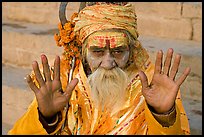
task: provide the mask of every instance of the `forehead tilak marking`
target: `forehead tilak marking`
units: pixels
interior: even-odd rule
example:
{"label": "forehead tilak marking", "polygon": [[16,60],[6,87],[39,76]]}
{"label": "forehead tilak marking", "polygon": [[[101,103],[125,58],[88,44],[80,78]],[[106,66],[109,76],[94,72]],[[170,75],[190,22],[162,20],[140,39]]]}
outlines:
{"label": "forehead tilak marking", "polygon": [[105,39],[106,43],[106,47],[109,48],[110,44],[110,39]]}
{"label": "forehead tilak marking", "polygon": [[110,48],[114,48],[118,46],[116,45],[120,45],[121,39],[122,39],[127,36],[125,33],[115,33],[117,34],[116,36],[114,32],[114,36],[112,33],[108,33],[107,35],[107,32],[104,36],[104,34],[100,35],[100,34],[90,37],[89,42],[93,44],[87,45],[89,46],[88,47],[93,45],[96,46],[102,47],[109,46]]}

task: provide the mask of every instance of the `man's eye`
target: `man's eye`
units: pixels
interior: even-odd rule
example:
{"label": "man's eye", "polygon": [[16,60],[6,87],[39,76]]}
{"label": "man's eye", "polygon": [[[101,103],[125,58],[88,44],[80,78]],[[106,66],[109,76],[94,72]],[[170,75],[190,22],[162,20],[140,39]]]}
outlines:
{"label": "man's eye", "polygon": [[122,51],[114,51],[111,53],[116,54],[122,54],[124,52]]}
{"label": "man's eye", "polygon": [[96,51],[92,51],[95,55],[100,56],[102,56],[104,52],[105,51],[99,50],[94,50]]}

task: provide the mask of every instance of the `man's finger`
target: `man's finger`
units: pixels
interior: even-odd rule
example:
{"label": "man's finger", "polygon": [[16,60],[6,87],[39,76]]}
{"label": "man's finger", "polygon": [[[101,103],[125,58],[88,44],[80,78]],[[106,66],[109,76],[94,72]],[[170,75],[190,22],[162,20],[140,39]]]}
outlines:
{"label": "man's finger", "polygon": [[54,66],[54,79],[60,81],[60,57],[58,56],[55,57]]}
{"label": "man's finger", "polygon": [[170,72],[170,76],[169,74],[170,79],[174,80],[178,71],[179,63],[180,65],[181,56],[180,55],[176,55],[176,57],[175,57],[173,65]]}
{"label": "man's finger", "polygon": [[171,48],[169,49],[168,49],[166,57],[164,64],[163,71],[164,74],[168,76],[169,75],[169,71],[171,64],[172,57],[173,53],[173,49]]}
{"label": "man's finger", "polygon": [[78,79],[76,78],[74,78],[70,83],[69,82],[65,92],[64,91],[64,95],[68,98],[66,99],[70,99],[72,91],[73,91],[78,82]]}
{"label": "man's finger", "polygon": [[32,65],[35,75],[40,87],[41,87],[45,84],[44,81],[44,80],[40,72],[39,67],[37,61],[34,61]]}
{"label": "man's finger", "polygon": [[49,66],[47,57],[45,55],[41,55],[41,57],[43,68],[43,72],[45,79],[45,81],[51,81],[51,75]]}
{"label": "man's finger", "polygon": [[148,88],[148,81],[147,77],[143,71],[139,71],[140,81],[141,79],[142,87],[143,89]]}
{"label": "man's finger", "polygon": [[33,91],[35,94],[39,92],[37,91],[39,91],[37,87],[33,82],[29,74],[28,76],[27,74],[26,79],[29,86]]}
{"label": "man's finger", "polygon": [[163,53],[161,49],[160,51],[158,51],[155,63],[155,72],[153,73],[157,74],[161,72],[162,68],[162,63]]}
{"label": "man's finger", "polygon": [[191,69],[189,68],[191,67],[187,67],[184,71],[182,75],[176,80],[177,85],[179,85],[180,86],[184,81],[189,74]]}

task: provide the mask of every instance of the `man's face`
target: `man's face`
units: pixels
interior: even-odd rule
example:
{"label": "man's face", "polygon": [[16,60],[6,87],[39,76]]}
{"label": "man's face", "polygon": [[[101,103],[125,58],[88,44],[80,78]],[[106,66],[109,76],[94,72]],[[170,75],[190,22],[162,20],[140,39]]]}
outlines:
{"label": "man's face", "polygon": [[91,88],[91,95],[94,102],[96,106],[100,106],[108,109],[112,112],[115,112],[120,109],[121,106],[123,106],[126,99],[127,76],[123,69],[126,65],[128,61],[129,57],[129,45],[128,47],[129,42],[128,37],[125,33],[119,32],[105,31],[107,32],[97,32],[89,36],[87,40],[87,48],[86,59],[91,69],[92,73],[88,78],[88,82]]}
{"label": "man's face", "polygon": [[110,31],[102,32],[101,31],[93,34],[88,37],[87,50],[86,59],[92,71],[92,72],[101,67],[107,70],[110,70],[115,67],[118,67],[122,69],[125,67],[127,62],[128,62],[129,56],[128,36],[125,33],[121,32],[114,32]]}

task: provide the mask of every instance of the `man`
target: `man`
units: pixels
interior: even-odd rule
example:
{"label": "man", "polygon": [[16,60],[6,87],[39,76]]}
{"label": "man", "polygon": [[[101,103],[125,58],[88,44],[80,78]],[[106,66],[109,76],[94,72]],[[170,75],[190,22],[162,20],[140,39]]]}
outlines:
{"label": "man", "polygon": [[[190,67],[186,68],[181,76],[176,78],[176,76],[180,62],[181,56],[177,54],[172,64],[173,50],[169,48],[163,65],[163,51],[158,51],[156,59],[155,66],[150,62],[146,51],[142,47],[138,39],[136,16],[130,4],[124,3],[97,3],[89,5],[80,11],[74,28],[75,34],[79,36],[79,39],[82,44],[82,61],[75,67],[73,75],[74,79],[68,84],[67,69],[62,68],[63,60],[60,63],[60,57],[56,56],[54,64],[54,70],[50,69],[47,57],[44,55],[41,56],[43,71],[40,71],[37,61],[32,64],[34,72],[34,78],[29,75],[27,79],[29,86],[34,92],[36,97],[29,107],[27,112],[20,118],[9,132],[9,134],[100,134],[109,134],[113,135],[122,134],[190,134],[188,120],[181,101],[179,88],[190,72]],[[69,104],[67,114],[64,107]]]}

